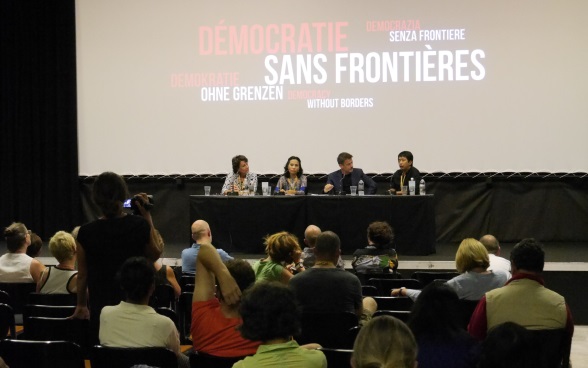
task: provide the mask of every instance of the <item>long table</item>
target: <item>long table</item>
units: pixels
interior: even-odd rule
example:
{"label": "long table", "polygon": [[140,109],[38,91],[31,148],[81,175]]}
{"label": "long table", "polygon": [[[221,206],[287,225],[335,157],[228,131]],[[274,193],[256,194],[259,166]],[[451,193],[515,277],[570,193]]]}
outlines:
{"label": "long table", "polygon": [[352,254],[354,250],[365,247],[367,243],[366,229],[372,221],[387,221],[394,229],[396,251],[402,255],[426,255],[435,253],[435,230],[434,199],[432,195],[416,196],[387,196],[383,195],[363,196],[310,195],[304,196],[214,196],[192,195],[190,199],[190,223],[198,219],[206,220],[210,225],[215,246],[231,252],[260,254],[264,252],[263,238],[267,235],[280,231],[288,231],[299,237],[301,244],[306,226],[312,224],[319,226],[323,231],[330,230],[338,234],[342,241],[342,254]]}

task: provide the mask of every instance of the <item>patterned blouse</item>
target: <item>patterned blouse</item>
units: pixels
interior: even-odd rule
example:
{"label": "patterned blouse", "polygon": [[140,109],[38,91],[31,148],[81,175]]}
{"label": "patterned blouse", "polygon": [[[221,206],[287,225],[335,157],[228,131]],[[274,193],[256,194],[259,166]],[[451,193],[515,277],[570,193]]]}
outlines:
{"label": "patterned blouse", "polygon": [[257,175],[249,171],[246,175],[245,179],[242,184],[239,179],[239,174],[237,173],[228,174],[225,181],[221,191],[222,194],[225,194],[226,191],[232,190],[233,183],[239,186],[240,190],[251,189],[257,191]]}
{"label": "patterned blouse", "polygon": [[277,191],[282,190],[289,191],[287,190],[304,191],[307,186],[307,177],[303,174],[301,178],[295,178],[294,180],[291,178],[286,178],[283,174],[279,180],[277,184]]}

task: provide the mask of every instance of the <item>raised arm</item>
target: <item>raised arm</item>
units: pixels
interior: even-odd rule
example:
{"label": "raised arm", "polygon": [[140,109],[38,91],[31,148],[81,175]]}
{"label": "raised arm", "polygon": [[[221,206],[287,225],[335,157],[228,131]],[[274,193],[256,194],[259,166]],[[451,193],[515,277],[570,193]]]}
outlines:
{"label": "raised arm", "polygon": [[231,305],[236,303],[240,300],[241,292],[237,284],[222,261],[216,249],[211,243],[205,243],[200,245],[196,263],[196,270],[195,285],[193,301],[206,301],[215,297],[215,277],[216,277],[224,299],[227,304]]}
{"label": "raised arm", "polygon": [[[163,240],[161,236],[154,226],[152,218],[151,213],[144,208],[137,200],[137,206],[141,215],[148,223],[150,227],[150,232],[149,241],[146,247],[145,252],[145,256],[150,260],[154,262],[159,259],[163,251]],[[144,203],[148,203],[148,197],[146,193],[140,193],[136,196],[140,196]]]}
{"label": "raised arm", "polygon": [[85,253],[84,249],[79,242],[77,242],[76,251],[78,265],[77,284],[77,305],[72,318],[87,319],[91,316],[87,305],[87,266],[85,257]]}

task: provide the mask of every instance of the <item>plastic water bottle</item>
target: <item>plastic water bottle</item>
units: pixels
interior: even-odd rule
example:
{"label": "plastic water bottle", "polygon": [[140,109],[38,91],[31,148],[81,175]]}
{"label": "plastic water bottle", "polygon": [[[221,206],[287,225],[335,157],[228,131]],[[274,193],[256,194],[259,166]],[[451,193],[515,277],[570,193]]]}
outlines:
{"label": "plastic water bottle", "polygon": [[279,185],[277,185],[275,186],[274,195],[276,195],[280,194],[280,189]]}
{"label": "plastic water bottle", "polygon": [[426,193],[426,188],[424,179],[422,179],[420,180],[419,191],[420,195],[425,195]]}
{"label": "plastic water bottle", "polygon": [[358,184],[358,194],[361,195],[359,196],[364,195],[364,184],[363,180],[360,180]]}
{"label": "plastic water bottle", "polygon": [[416,184],[414,178],[411,177],[410,181],[409,182],[409,195],[415,195],[415,186]]}

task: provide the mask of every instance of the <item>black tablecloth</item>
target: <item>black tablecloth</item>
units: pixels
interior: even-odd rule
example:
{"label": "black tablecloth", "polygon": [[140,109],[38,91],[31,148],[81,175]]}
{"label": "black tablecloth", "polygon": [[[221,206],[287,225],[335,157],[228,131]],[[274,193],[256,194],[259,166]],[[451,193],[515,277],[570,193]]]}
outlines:
{"label": "black tablecloth", "polygon": [[351,254],[356,249],[365,247],[367,243],[366,231],[369,224],[374,221],[388,221],[395,230],[395,246],[398,253],[406,255],[427,255],[435,252],[435,226],[433,195],[419,196],[275,196],[269,197],[259,196],[245,197],[192,195],[190,199],[190,223],[201,218],[210,224],[214,245],[227,251],[245,253],[264,253],[263,239],[266,235],[285,230],[296,234],[302,243],[304,231],[307,225],[312,224],[319,226],[323,231],[330,230],[338,234],[341,239],[343,254]]}

